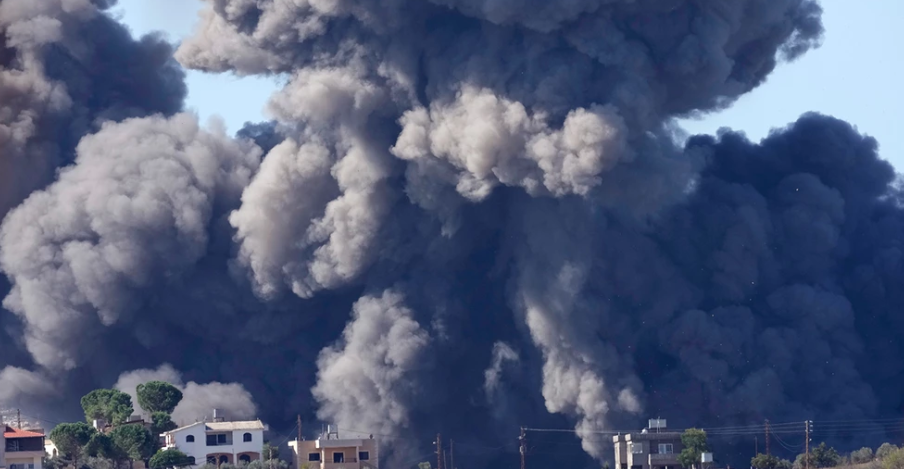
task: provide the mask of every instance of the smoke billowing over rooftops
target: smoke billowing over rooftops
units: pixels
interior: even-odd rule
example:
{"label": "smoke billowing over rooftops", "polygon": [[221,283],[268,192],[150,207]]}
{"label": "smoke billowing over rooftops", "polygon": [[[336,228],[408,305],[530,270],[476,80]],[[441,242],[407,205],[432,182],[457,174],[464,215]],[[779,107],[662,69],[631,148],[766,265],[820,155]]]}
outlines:
{"label": "smoke billowing over rooftops", "polygon": [[[484,1],[478,0],[208,1],[196,33],[174,52],[182,66],[208,71],[291,76],[268,104],[274,123],[246,127],[235,139],[180,112],[185,89],[168,46],[151,37],[135,42],[93,2],[0,0],[0,98],[0,150],[9,213],[0,229],[0,266],[11,285],[1,313],[0,399],[63,412],[84,390],[114,385],[128,391],[147,376],[184,387],[187,419],[211,399],[236,412],[285,423],[298,412],[345,428],[402,438],[393,444],[396,455],[418,454],[417,439],[440,430],[460,440],[506,445],[519,424],[573,425],[588,456],[604,460],[607,444],[597,430],[632,427],[654,412],[687,425],[746,423],[768,417],[870,418],[899,410],[902,387],[897,285],[904,276],[899,250],[904,219],[893,169],[876,155],[876,142],[835,118],[811,114],[756,145],[737,134],[692,138],[684,149],[675,144],[673,118],[721,108],[762,83],[780,60],[792,60],[820,43],[820,6],[809,0],[664,0]],[[79,66],[94,56],[126,61],[88,74]],[[61,68],[51,54],[64,48],[76,65]],[[471,454],[475,468],[490,463],[497,454]]]}

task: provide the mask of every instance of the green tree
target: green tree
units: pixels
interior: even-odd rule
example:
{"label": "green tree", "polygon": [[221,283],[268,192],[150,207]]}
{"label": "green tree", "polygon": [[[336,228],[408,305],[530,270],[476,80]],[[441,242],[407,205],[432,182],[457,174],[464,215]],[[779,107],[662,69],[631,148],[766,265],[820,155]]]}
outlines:
{"label": "green tree", "polygon": [[[279,459],[273,459],[268,461],[253,461],[248,464],[243,466],[246,469],[286,469],[290,466],[287,462]],[[302,463],[302,469],[306,464],[308,463]]]}
{"label": "green tree", "polygon": [[129,418],[133,411],[131,397],[127,394],[117,390],[111,389],[97,389],[82,397],[81,402],[86,418],[89,422],[95,419],[102,419],[115,426],[123,423]]}
{"label": "green tree", "polygon": [[684,448],[678,456],[677,461],[685,468],[693,466],[700,463],[702,453],[708,452],[709,448],[705,431],[700,429],[692,428],[687,430],[681,435],[681,440]]}
{"label": "green tree", "polygon": [[177,388],[169,383],[161,381],[150,381],[150,382],[138,385],[136,389],[138,403],[141,408],[150,413],[163,412],[171,415],[175,408],[182,399],[183,393]]}
{"label": "green tree", "polygon": [[[829,447],[824,442],[812,449],[809,455],[809,468],[813,469],[835,467],[841,464],[843,459],[833,447]],[[799,468],[807,468],[807,458],[806,454],[800,454],[795,461],[794,467]]]}
{"label": "green tree", "polygon": [[153,413],[151,417],[151,426],[150,431],[155,436],[160,435],[160,434],[177,428],[176,424],[171,419],[170,415],[165,412],[159,411]]}
{"label": "green tree", "polygon": [[261,451],[262,459],[265,461],[275,460],[279,459],[279,450],[278,446],[272,446],[269,442],[265,442],[262,448],[262,453]]}
{"label": "green tree", "polygon": [[768,455],[760,453],[755,457],[751,459],[751,466],[756,469],[792,469],[792,463],[787,460],[779,458],[773,455]]}
{"label": "green tree", "polygon": [[92,435],[90,439],[83,449],[84,453],[89,457],[106,459],[118,461],[126,459],[118,450],[113,443],[112,439],[107,435],[101,432],[97,432]]}
{"label": "green tree", "polygon": [[57,456],[58,457],[46,457],[42,458],[42,467],[46,469],[63,469],[65,466],[65,462]]}
{"label": "green tree", "polygon": [[187,466],[192,464],[190,457],[177,449],[169,449],[165,450],[160,450],[149,459],[149,469],[158,469]]}
{"label": "green tree", "polygon": [[882,460],[896,451],[898,448],[894,445],[886,442],[881,445],[877,450],[875,454],[876,458]]}
{"label": "green tree", "polygon": [[874,455],[872,449],[868,447],[864,447],[860,449],[851,453],[850,457],[852,463],[856,464],[860,464],[869,462],[873,460]]}
{"label": "green tree", "polygon": [[125,456],[130,462],[130,467],[132,461],[146,460],[152,456],[156,449],[156,440],[147,429],[140,425],[131,424],[117,427],[110,432],[110,438],[113,444],[121,454]]}
{"label": "green tree", "polygon": [[64,461],[78,468],[83,455],[83,448],[90,440],[93,434],[96,433],[95,429],[83,422],[75,423],[63,423],[56,426],[51,432],[49,436],[52,441],[59,451],[60,458]]}
{"label": "green tree", "polygon": [[904,449],[897,448],[885,455],[885,456],[882,460],[882,469],[904,469]]}
{"label": "green tree", "polygon": [[418,464],[418,468],[421,469],[432,469],[432,467],[430,463],[428,462],[422,462]]}
{"label": "green tree", "polygon": [[105,458],[97,457],[87,457],[81,469],[118,469],[118,462],[114,460]]}

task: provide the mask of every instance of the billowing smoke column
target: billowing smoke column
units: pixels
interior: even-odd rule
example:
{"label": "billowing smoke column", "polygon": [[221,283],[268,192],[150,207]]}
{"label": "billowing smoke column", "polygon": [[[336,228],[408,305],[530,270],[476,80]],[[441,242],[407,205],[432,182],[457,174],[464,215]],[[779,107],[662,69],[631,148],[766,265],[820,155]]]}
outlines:
{"label": "billowing smoke column", "polygon": [[180,110],[186,91],[183,81],[184,73],[172,58],[172,46],[151,35],[136,42],[124,27],[98,10],[114,2],[103,0],[3,0],[0,4],[0,98],[0,213],[4,214],[33,191],[52,181],[56,168],[73,160],[73,150],[82,136],[97,130],[101,122],[160,113],[170,115]]}
{"label": "billowing smoke column", "polygon": [[[899,298],[904,220],[892,167],[878,158],[876,142],[836,119],[812,114],[756,145],[737,134],[692,138],[684,150],[675,145],[674,117],[718,109],[762,83],[779,60],[793,59],[820,42],[819,6],[810,0],[594,0],[572,1],[389,0],[297,1],[210,0],[196,35],[180,45],[175,57],[185,66],[206,71],[287,75],[292,78],[271,100],[272,123],[247,126],[233,139],[217,128],[201,129],[190,114],[125,119],[142,113],[112,117],[78,142],[73,165],[11,212],[0,229],[0,265],[12,284],[0,321],[20,345],[4,356],[0,400],[31,399],[51,411],[55,404],[41,398],[60,390],[74,402],[78,393],[101,385],[131,390],[140,379],[165,379],[188,390],[196,383],[214,383],[196,392],[182,418],[193,419],[207,401],[287,425],[298,411],[348,432],[381,435],[400,463],[433,449],[421,446],[438,431],[484,449],[456,454],[474,467],[489,467],[513,443],[518,425],[574,427],[588,456],[607,459],[603,429],[633,427],[655,413],[681,425],[734,425],[771,418],[869,419],[900,411],[902,393]],[[85,2],[38,2],[58,6],[58,16],[79,4],[102,22],[112,21]],[[550,464],[587,464],[587,455],[550,455]],[[17,182],[37,171],[17,165]],[[1,0],[0,18],[7,18],[9,6],[21,3]],[[17,29],[5,25],[8,48]]]}

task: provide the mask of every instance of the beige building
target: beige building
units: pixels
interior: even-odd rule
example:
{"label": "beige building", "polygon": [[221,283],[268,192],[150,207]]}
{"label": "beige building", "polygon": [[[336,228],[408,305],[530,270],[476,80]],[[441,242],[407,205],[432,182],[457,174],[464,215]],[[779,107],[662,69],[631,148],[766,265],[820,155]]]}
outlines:
{"label": "beige building", "polygon": [[3,429],[2,448],[0,452],[0,467],[5,467],[7,469],[42,469],[42,462],[44,454],[44,431],[26,430],[17,429],[4,425],[0,425]]}
{"label": "beige building", "polygon": [[314,440],[291,441],[288,445],[292,450],[300,469],[378,469],[378,446],[372,435],[367,438],[340,439],[338,432],[328,431],[326,435]]}
{"label": "beige building", "polygon": [[681,441],[681,432],[652,432],[645,430],[637,433],[613,436],[616,469],[680,469],[677,457],[683,448]]}

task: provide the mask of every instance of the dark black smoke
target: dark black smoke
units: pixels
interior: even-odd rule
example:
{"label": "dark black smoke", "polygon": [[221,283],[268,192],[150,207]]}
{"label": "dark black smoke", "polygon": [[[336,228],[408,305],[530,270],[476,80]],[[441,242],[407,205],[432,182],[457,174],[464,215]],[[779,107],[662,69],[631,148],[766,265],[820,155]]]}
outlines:
{"label": "dark black smoke", "polygon": [[[201,70],[246,74],[289,73],[293,78],[269,103],[274,122],[246,125],[236,138],[199,127],[194,116],[178,113],[185,90],[166,45],[153,38],[133,43],[113,21],[87,7],[72,15],[57,1],[1,1],[5,35],[0,83],[18,67],[36,78],[10,124],[45,122],[0,148],[41,155],[46,141],[70,142],[47,168],[75,160],[46,188],[36,182],[19,192],[0,230],[0,266],[12,284],[0,322],[10,339],[0,360],[0,402],[27,402],[57,419],[77,417],[77,396],[93,387],[115,385],[130,391],[140,380],[165,379],[186,389],[178,419],[192,420],[209,404],[289,429],[296,414],[383,438],[396,464],[433,452],[429,442],[437,431],[456,440],[461,466],[492,467],[514,460],[517,426],[575,428],[579,436],[560,451],[536,451],[536,464],[582,467],[610,458],[609,445],[595,431],[638,427],[648,417],[663,416],[674,426],[724,426],[771,420],[878,418],[901,414],[901,320],[896,308],[902,276],[902,210],[893,168],[877,156],[877,143],[834,118],[810,114],[757,145],[732,132],[675,145],[674,117],[719,109],[762,83],[779,61],[793,59],[820,43],[820,6],[810,0],[578,0],[557,2],[464,0],[348,0],[333,2],[209,0],[198,34],[181,45],[176,55],[184,65]],[[69,24],[76,51],[123,60],[115,71],[88,79],[77,65],[45,74],[42,59],[60,48],[53,40],[29,49],[14,43],[24,18],[38,25]],[[71,112],[53,97],[53,79],[91,98]],[[4,176],[21,182],[45,173],[15,164]],[[101,54],[91,22],[106,24],[109,55]],[[41,99],[59,106],[59,116],[33,110]],[[836,433],[835,440],[849,443],[859,436]],[[118,56],[119,46],[147,51]]]}

